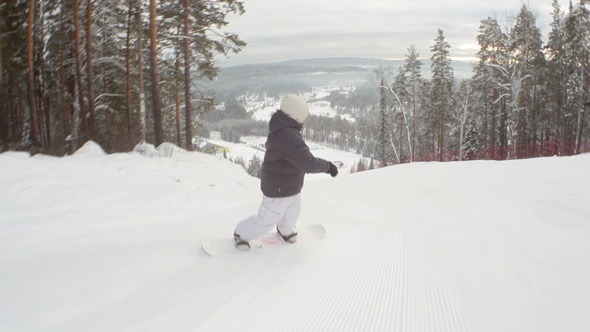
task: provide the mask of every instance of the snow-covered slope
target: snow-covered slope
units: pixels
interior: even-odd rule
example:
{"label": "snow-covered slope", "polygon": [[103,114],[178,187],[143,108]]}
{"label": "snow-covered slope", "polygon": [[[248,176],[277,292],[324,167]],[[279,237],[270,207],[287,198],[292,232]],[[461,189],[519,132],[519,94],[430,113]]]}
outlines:
{"label": "snow-covered slope", "polygon": [[237,221],[256,211],[260,198],[259,181],[225,160],[202,154],[173,152],[171,157],[150,158],[135,153],[107,155],[90,146],[81,153],[62,158],[16,153],[0,153],[0,331],[493,331],[586,331],[590,323],[590,172],[590,155],[502,162],[418,163],[306,182],[300,224],[322,223],[327,229],[326,239],[218,258],[207,257],[199,246],[204,238],[230,236]]}

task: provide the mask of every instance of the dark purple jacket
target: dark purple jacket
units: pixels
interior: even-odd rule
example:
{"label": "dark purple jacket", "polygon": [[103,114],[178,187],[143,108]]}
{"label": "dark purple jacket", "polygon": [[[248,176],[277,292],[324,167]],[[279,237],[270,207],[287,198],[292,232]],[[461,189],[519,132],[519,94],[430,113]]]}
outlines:
{"label": "dark purple jacket", "polygon": [[303,186],[304,178],[305,173],[315,173],[328,172],[330,168],[330,163],[323,159],[314,157],[305,143],[301,135],[302,124],[298,122],[279,110],[271,118],[269,125],[269,132],[266,144],[266,151],[263,162],[261,172],[261,189],[264,195],[268,197],[287,197],[300,193]]}

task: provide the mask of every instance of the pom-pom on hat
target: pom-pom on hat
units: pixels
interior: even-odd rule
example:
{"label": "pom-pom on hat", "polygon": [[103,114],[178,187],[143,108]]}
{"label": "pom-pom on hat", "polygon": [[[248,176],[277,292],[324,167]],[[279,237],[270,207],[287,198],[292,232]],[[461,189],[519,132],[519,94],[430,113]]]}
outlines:
{"label": "pom-pom on hat", "polygon": [[302,124],[309,115],[309,111],[307,103],[301,98],[293,94],[289,94],[284,97],[282,101],[280,106],[280,110],[281,110],[289,116],[298,122]]}

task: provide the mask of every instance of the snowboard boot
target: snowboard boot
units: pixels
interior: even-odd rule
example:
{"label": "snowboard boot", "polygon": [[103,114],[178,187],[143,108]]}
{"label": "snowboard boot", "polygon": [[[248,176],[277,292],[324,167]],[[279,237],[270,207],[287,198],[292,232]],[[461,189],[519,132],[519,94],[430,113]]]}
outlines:
{"label": "snowboard boot", "polygon": [[249,242],[245,241],[246,240],[241,239],[240,235],[235,232],[234,233],[235,247],[239,250],[243,251],[247,251],[250,249],[250,245]]}
{"label": "snowboard boot", "polygon": [[285,241],[289,243],[295,243],[297,240],[298,233],[294,232],[292,234],[288,235],[283,235],[280,231],[278,227],[277,226],[277,231],[278,233],[284,240]]}

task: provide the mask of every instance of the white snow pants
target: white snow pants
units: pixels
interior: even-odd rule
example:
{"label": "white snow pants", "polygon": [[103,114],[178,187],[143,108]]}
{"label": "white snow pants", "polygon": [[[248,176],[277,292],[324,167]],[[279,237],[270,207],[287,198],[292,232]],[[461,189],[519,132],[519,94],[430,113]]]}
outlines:
{"label": "white snow pants", "polygon": [[258,209],[258,213],[247,218],[238,223],[235,231],[244,240],[249,241],[259,237],[267,233],[277,226],[280,232],[285,235],[290,235],[295,231],[295,227],[300,214],[301,202],[301,198],[300,193],[289,197],[277,198],[271,198],[263,195],[263,200]]}

